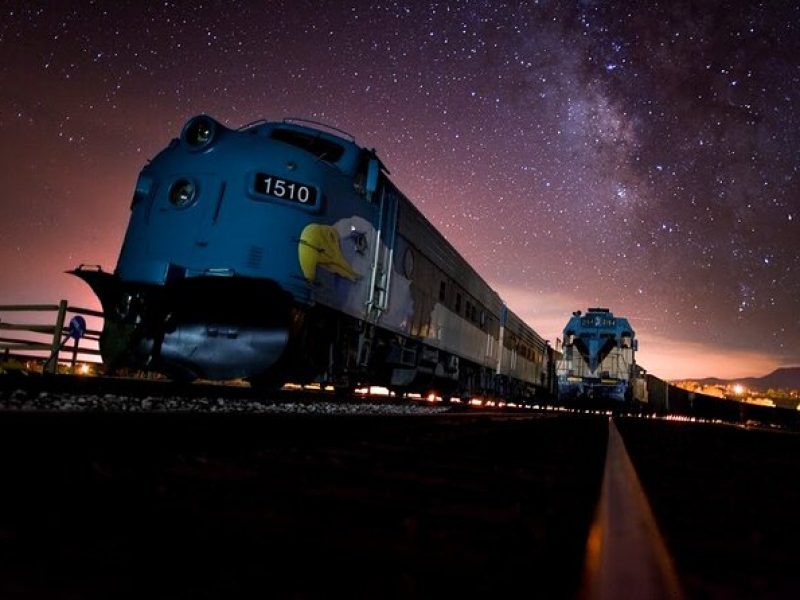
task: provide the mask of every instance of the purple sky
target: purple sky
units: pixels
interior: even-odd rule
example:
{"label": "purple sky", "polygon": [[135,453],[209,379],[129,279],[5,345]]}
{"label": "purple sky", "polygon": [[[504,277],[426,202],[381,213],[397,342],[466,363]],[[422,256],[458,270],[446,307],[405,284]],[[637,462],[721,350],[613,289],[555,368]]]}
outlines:
{"label": "purple sky", "polygon": [[301,116],[324,121],[353,133],[358,142],[377,149],[398,185],[516,310],[547,339],[555,340],[573,310],[602,305],[630,319],[640,338],[639,362],[663,377],[761,375],[780,365],[800,364],[800,125],[795,107],[800,97],[800,9],[792,3],[630,2],[292,2],[77,2],[67,3],[5,2],[0,9],[0,304],[53,302],[63,297],[77,305],[98,306],[87,286],[62,272],[83,262],[113,269],[125,229],[134,182],[143,164],[173,138],[187,118],[203,111],[234,127],[256,119]]}

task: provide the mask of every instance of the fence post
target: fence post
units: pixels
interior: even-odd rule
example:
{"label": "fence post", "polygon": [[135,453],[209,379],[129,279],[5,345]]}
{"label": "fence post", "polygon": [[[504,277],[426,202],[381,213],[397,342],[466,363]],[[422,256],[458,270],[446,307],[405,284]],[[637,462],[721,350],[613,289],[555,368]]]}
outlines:
{"label": "fence post", "polygon": [[45,363],[45,372],[52,374],[56,374],[57,370],[58,356],[61,345],[61,336],[63,329],[68,304],[67,301],[62,299],[59,304],[58,314],[54,330],[50,359]]}
{"label": "fence post", "polygon": [[73,350],[71,360],[71,370],[74,375],[75,369],[79,348],[80,338],[74,338]]}

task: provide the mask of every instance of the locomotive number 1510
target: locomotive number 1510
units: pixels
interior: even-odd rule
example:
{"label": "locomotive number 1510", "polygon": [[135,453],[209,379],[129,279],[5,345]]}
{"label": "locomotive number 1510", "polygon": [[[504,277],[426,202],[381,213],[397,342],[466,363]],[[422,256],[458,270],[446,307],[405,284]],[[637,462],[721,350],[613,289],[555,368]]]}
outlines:
{"label": "locomotive number 1510", "polygon": [[308,206],[314,206],[316,203],[316,188],[289,180],[264,173],[256,173],[255,191],[261,194],[285,200],[293,201]]}

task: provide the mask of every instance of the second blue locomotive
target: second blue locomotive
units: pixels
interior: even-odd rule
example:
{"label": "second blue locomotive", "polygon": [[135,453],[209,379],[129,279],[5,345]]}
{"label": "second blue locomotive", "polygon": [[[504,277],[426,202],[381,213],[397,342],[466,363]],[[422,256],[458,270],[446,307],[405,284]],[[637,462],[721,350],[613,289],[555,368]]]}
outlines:
{"label": "second blue locomotive", "polygon": [[247,379],[257,385],[278,385],[287,380],[329,383],[345,388],[369,383],[404,390],[527,398],[550,391],[555,367],[551,347],[507,308],[497,294],[396,187],[373,150],[361,147],[346,133],[308,121],[257,122],[233,131],[204,114],[190,119],[179,135],[143,169],[136,184],[127,231],[115,273],[80,268],[74,272],[92,286],[102,303],[106,320],[100,348],[108,365],[152,369],[180,379]]}
{"label": "second blue locomotive", "polygon": [[574,312],[563,331],[563,354],[557,368],[559,401],[564,404],[596,407],[640,404],[646,401],[646,382],[635,360],[635,353],[638,348],[635,332],[626,318],[617,317],[606,308],[589,308],[585,314],[580,311]]}

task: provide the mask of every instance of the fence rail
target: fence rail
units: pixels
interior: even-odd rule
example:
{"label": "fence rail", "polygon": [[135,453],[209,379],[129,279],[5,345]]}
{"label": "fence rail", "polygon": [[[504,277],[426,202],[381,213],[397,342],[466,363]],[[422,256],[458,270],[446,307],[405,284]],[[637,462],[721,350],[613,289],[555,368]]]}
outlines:
{"label": "fence rail", "polygon": [[[6,305],[0,305],[0,358],[11,358],[27,360],[44,360],[44,372],[56,373],[59,362],[67,363],[74,372],[79,356],[83,362],[98,363],[100,330],[87,328],[80,336],[69,326],[67,317],[79,315],[103,319],[103,312],[79,307],[70,306],[66,300],[62,300],[57,304]],[[34,317],[43,313],[54,313],[51,324],[31,322],[40,320]],[[23,316],[23,322],[9,322],[6,317],[6,313]],[[35,353],[34,355],[19,353]]]}

